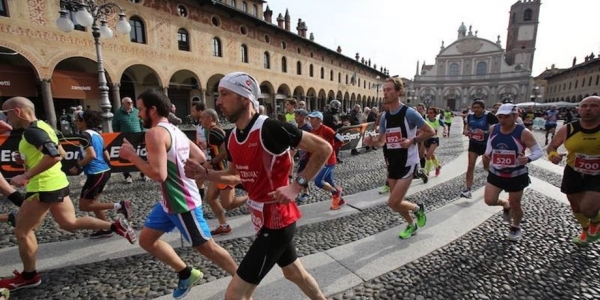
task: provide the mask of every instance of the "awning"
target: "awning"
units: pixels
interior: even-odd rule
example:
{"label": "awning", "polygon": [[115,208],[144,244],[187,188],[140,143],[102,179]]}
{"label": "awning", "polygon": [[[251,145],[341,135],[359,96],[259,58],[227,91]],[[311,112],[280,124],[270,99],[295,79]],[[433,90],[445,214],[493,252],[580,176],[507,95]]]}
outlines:
{"label": "awning", "polygon": [[37,81],[38,81],[33,69],[18,67],[7,65],[0,65],[0,96],[7,97],[19,96],[26,97],[37,97],[38,93]]}
{"label": "awning", "polygon": [[88,73],[75,71],[59,70],[55,70],[52,76],[51,85],[53,98],[74,99],[99,99],[99,90],[98,73]]}

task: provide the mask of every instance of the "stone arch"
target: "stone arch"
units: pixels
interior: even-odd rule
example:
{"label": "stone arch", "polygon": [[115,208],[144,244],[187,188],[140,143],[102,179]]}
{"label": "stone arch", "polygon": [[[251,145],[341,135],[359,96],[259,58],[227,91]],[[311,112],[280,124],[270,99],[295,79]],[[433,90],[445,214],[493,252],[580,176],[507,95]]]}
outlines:
{"label": "stone arch", "polygon": [[336,94],[335,100],[336,99],[342,101],[343,99],[343,95],[341,91],[338,91]]}
{"label": "stone arch", "polygon": [[207,107],[214,108],[220,116],[222,112],[216,104],[218,97],[218,86],[220,81],[224,76],[223,74],[217,73],[210,76],[207,81],[206,86],[206,98],[205,102],[207,105]]}
{"label": "stone arch", "polygon": [[268,81],[264,81],[260,83],[261,96],[260,94],[259,99],[259,104],[264,106],[266,111],[267,115],[271,115],[274,113],[275,93],[274,87],[272,83]]}
{"label": "stone arch", "polygon": [[[61,52],[53,57],[49,60],[47,65],[48,69],[48,78],[50,78],[58,64],[70,58],[81,57],[89,59],[97,64],[97,59],[96,55],[85,51],[67,51],[65,52]],[[107,77],[114,78],[114,79],[118,78],[116,70],[113,65],[108,62],[109,61],[104,60],[103,63],[105,71]]]}
{"label": "stone arch", "polygon": [[277,89],[277,91],[275,97],[276,102],[275,103],[275,112],[277,113],[284,112],[285,108],[285,100],[291,97],[291,92],[289,86],[286,84],[281,84]]}
{"label": "stone arch", "polygon": [[44,67],[39,59],[25,48],[17,44],[4,40],[0,40],[0,46],[16,52],[30,63],[33,70],[35,74],[39,80],[44,79],[49,79],[52,73],[52,69],[44,68]]}
{"label": "stone arch", "polygon": [[297,86],[294,90],[292,97],[296,99],[298,101],[303,100],[305,96],[304,89],[302,86]]}
{"label": "stone arch", "polygon": [[182,69],[173,73],[170,77],[168,89],[168,95],[171,102],[177,107],[176,115],[184,120],[188,120],[187,116],[191,113],[191,108],[193,104],[193,99],[198,99],[194,101],[201,101],[203,100],[201,88],[201,81],[196,73],[187,69]]}
{"label": "stone arch", "polygon": [[309,111],[312,110],[316,108],[318,104],[317,98],[317,94],[315,89],[311,87],[307,90],[306,97],[306,103],[307,107],[305,108]]}
{"label": "stone arch", "polygon": [[332,90],[330,90],[327,95],[327,101],[328,99],[327,103],[332,100],[335,99],[335,92]]}
{"label": "stone arch", "polygon": [[318,95],[317,106],[311,108],[314,110],[315,109],[320,110],[322,111],[324,107],[327,102],[327,94],[324,89],[320,89]]}

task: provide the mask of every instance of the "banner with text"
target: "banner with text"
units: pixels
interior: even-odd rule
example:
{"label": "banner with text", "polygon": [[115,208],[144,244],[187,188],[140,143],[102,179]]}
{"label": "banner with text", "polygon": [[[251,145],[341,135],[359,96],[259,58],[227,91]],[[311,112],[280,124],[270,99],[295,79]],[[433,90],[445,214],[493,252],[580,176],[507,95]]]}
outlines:
{"label": "banner with text", "polygon": [[369,123],[365,123],[358,125],[350,126],[339,128],[337,132],[343,139],[344,143],[340,150],[348,150],[362,148],[363,146],[362,142],[364,137],[367,135],[375,135],[375,130],[374,122]]}

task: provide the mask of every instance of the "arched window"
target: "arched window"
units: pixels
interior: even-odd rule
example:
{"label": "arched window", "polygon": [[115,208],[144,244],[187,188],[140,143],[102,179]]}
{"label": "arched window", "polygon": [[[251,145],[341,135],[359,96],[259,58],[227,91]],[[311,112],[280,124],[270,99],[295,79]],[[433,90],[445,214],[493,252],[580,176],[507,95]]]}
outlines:
{"label": "arched window", "polygon": [[320,71],[321,79],[324,79],[324,69],[325,68],[321,67],[321,73]]}
{"label": "arched window", "polygon": [[231,0],[231,6],[235,8],[237,7],[237,5],[236,0]]}
{"label": "arched window", "polygon": [[358,82],[357,86],[360,87],[361,83],[361,79],[359,78],[358,77]]}
{"label": "arched window", "polygon": [[258,8],[256,4],[253,4],[252,9],[252,16],[253,14],[256,18],[258,15]]}
{"label": "arched window", "polygon": [[269,52],[264,52],[264,68],[266,69],[270,69],[270,56]]}
{"label": "arched window", "polygon": [[242,3],[242,11],[244,12],[248,12],[248,9],[247,4],[244,0]]}
{"label": "arched window", "polygon": [[338,72],[338,83],[339,83],[343,82],[341,80],[341,72]]}
{"label": "arched window", "polygon": [[4,0],[0,1],[0,16],[8,17],[9,16],[7,6],[5,2],[6,1],[2,1]]}
{"label": "arched window", "polygon": [[[310,64],[309,67],[309,76],[312,77],[314,76],[313,65],[314,64]],[[591,82],[591,77],[590,79],[590,84]]]}
{"label": "arched window", "polygon": [[457,63],[451,63],[449,69],[449,75],[452,76],[458,76],[459,74],[459,64]]}
{"label": "arched window", "polygon": [[281,62],[281,66],[282,70],[280,70],[284,73],[287,73],[287,59],[284,55],[284,57],[282,57]]}
{"label": "arched window", "polygon": [[348,84],[349,82],[349,76],[350,75],[346,74],[345,84]]}
{"label": "arched window", "polygon": [[220,39],[218,37],[214,37],[212,41],[213,51],[213,56],[218,57],[222,57],[222,47]]}
{"label": "arched window", "polygon": [[487,74],[487,63],[485,62],[478,62],[477,65],[476,74],[479,75],[483,75]]}
{"label": "arched window", "polygon": [[333,81],[334,79],[334,73],[332,69],[330,72],[330,81]]}
{"label": "arched window", "polygon": [[530,9],[526,9],[524,12],[524,21],[531,21],[532,19],[532,10]]}
{"label": "arched window", "polygon": [[300,61],[298,61],[297,64],[297,75],[302,75],[302,65]]}
{"label": "arched window", "polygon": [[190,51],[189,35],[186,29],[180,28],[177,33],[178,45],[178,49],[182,51]]}
{"label": "arched window", "polygon": [[244,44],[242,44],[240,49],[241,53],[241,61],[244,63],[248,63],[248,49],[246,45]]}
{"label": "arched window", "polygon": [[145,27],[143,22],[140,18],[136,16],[133,16],[129,18],[130,25],[131,27],[130,36],[131,42],[144,44],[146,43],[145,34]]}

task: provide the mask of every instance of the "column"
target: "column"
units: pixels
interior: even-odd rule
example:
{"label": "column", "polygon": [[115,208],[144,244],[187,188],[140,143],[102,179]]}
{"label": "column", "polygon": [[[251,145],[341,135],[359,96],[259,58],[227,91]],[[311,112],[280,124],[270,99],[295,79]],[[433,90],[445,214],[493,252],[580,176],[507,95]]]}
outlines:
{"label": "column", "polygon": [[60,128],[60,126],[57,127],[57,120],[54,102],[53,100],[51,86],[51,79],[42,79],[41,82],[44,107],[46,114],[47,123],[54,128]]}
{"label": "column", "polygon": [[[115,111],[121,107],[120,85],[120,84],[121,83],[116,83],[112,84],[113,100],[113,104],[112,105],[113,111]],[[135,99],[131,99],[134,101],[135,101]]]}

